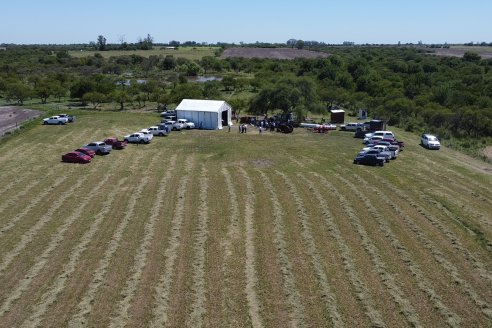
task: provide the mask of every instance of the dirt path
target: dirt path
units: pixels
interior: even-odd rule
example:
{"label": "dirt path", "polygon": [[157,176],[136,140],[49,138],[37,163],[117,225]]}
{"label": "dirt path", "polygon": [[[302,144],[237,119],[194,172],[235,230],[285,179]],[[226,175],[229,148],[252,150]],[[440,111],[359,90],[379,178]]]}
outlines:
{"label": "dirt path", "polygon": [[13,130],[17,128],[24,122],[37,117],[43,113],[40,111],[34,110],[16,107],[14,106],[7,106],[5,107],[0,107],[0,136],[2,136],[7,132]]}

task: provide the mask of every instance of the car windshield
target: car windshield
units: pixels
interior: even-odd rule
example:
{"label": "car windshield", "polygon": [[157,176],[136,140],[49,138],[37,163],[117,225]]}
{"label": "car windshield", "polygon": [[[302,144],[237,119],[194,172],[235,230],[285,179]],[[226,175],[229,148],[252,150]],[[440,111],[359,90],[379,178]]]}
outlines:
{"label": "car windshield", "polygon": [[432,136],[431,136],[427,139],[430,141],[438,141],[438,139],[436,137]]}

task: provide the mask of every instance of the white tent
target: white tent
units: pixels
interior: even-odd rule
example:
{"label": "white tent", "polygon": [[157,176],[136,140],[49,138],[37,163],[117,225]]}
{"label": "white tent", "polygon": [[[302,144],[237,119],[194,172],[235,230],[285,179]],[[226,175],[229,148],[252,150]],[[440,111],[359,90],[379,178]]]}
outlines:
{"label": "white tent", "polygon": [[205,100],[183,99],[176,109],[176,113],[177,119],[187,119],[192,122],[194,122],[197,128],[213,130],[216,129],[221,129],[225,126],[232,125],[231,117],[232,113],[232,108],[227,102],[218,100]]}

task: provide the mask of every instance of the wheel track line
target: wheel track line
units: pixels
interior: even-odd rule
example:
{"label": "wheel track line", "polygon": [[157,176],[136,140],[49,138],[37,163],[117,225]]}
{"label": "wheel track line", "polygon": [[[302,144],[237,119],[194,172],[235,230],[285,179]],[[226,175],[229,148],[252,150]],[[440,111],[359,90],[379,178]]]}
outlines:
{"label": "wheel track line", "polygon": [[118,303],[116,312],[118,315],[111,318],[110,327],[125,327],[130,319],[128,312],[143,273],[144,268],[147,263],[147,256],[151,249],[151,246],[156,230],[155,226],[160,218],[162,206],[166,191],[168,191],[168,183],[171,178],[176,166],[177,156],[175,153],[167,164],[163,163],[162,167],[166,167],[166,173],[160,181],[159,186],[150,214],[149,221],[145,224],[144,233],[144,237],[140,246],[134,257],[134,264],[131,269],[133,273],[127,281],[124,288],[121,293],[125,297]]}
{"label": "wheel track line", "polygon": [[[5,256],[4,256],[0,265],[0,273],[2,273],[19,254],[35,237],[38,232],[47,224],[51,221],[52,215],[56,212],[63,206],[66,199],[70,197],[72,193],[65,192],[62,196],[60,196],[57,200],[53,202],[48,210],[27,232],[22,235],[21,239],[11,251],[7,252]],[[73,185],[71,189],[75,190],[82,186],[89,177],[91,175],[87,174],[83,179],[79,179],[76,184]],[[59,179],[62,180],[60,184],[65,180],[68,175]]]}
{"label": "wheel track line", "polygon": [[[136,197],[131,197],[127,205],[125,215],[118,225],[110,241],[102,259],[99,261],[97,269],[95,270],[93,278],[81,300],[77,306],[77,312],[67,325],[70,327],[85,327],[88,323],[86,319],[92,309],[96,295],[100,287],[103,283],[109,268],[111,260],[116,252],[119,248],[124,232],[133,218],[133,213],[136,205],[141,196],[142,192],[150,179],[150,175],[145,175],[135,189],[138,196]],[[148,167],[152,167],[156,163],[157,157],[153,157]]]}
{"label": "wheel track line", "polygon": [[[417,283],[422,291],[432,296],[435,308],[442,309],[446,318],[448,314],[448,309],[442,306],[442,299],[430,288],[430,284],[412,258],[410,254],[403,246],[384,219],[366,196],[361,192],[349,181],[338,174],[333,175],[345,184],[358,198],[362,200],[368,211],[377,222],[381,231],[388,239],[410,270],[413,277],[417,278]],[[387,272],[386,265],[381,259],[379,254],[375,253],[376,247],[363,227],[364,231],[363,242],[367,242],[371,243],[370,247],[372,254],[370,254],[372,260],[376,267],[381,279],[388,289],[388,291],[399,306],[407,321],[412,327],[422,327],[419,317],[416,311],[409,300],[405,298],[404,292],[399,288],[393,275]],[[358,223],[361,225],[360,219]]]}
{"label": "wheel track line", "polygon": [[296,205],[297,211],[297,215],[300,220],[301,228],[302,226],[301,234],[315,271],[315,275],[322,290],[322,298],[331,320],[331,324],[335,327],[343,327],[344,324],[339,312],[336,298],[331,289],[330,283],[326,273],[323,267],[323,261],[313,236],[310,222],[310,218],[303,204],[303,201],[299,194],[297,189],[293,182],[283,173],[279,171],[274,172],[283,179]]}
{"label": "wheel track line", "polygon": [[407,196],[400,190],[396,188],[386,181],[380,180],[381,183],[408,204],[412,207],[424,218],[440,232],[450,243],[465,259],[471,263],[473,268],[480,274],[480,276],[492,282],[492,274],[486,269],[484,264],[472,254],[469,250],[464,247],[456,236],[448,229],[435,218],[432,214],[427,211],[421,206],[415,202],[410,199],[410,202]]}
{"label": "wheel track line", "polygon": [[[65,223],[58,228],[56,232],[52,234],[50,243],[48,245],[39,257],[39,259],[31,268],[20,283],[6,299],[0,308],[0,317],[10,310],[12,303],[20,298],[24,292],[28,289],[32,281],[45,266],[52,252],[58,247],[65,237],[64,235],[70,227],[83,213],[84,208],[88,205],[93,196],[86,196],[68,219],[64,221]],[[110,178],[107,175],[98,185],[94,187],[88,195],[92,195],[92,191],[98,190]]]}
{"label": "wheel track line", "polygon": [[[226,189],[229,195],[228,199],[229,201],[230,220],[225,238],[221,245],[224,249],[223,254],[224,261],[222,266],[220,269],[224,278],[223,299],[222,309],[235,309],[239,307],[232,297],[227,296],[232,294],[230,286],[231,286],[231,280],[235,278],[232,273],[228,263],[233,253],[233,241],[238,239],[240,236],[240,217],[238,197],[235,191],[231,176],[225,166],[222,166],[221,172],[224,178]],[[234,316],[229,311],[225,310],[224,311],[227,320],[232,320],[232,322],[227,322],[229,326],[239,326],[240,324]]]}
{"label": "wheel track line", "polygon": [[[93,222],[81,238],[79,244],[74,247],[70,253],[68,263],[63,266],[62,274],[58,275],[54,282],[42,296],[40,301],[34,308],[30,317],[22,324],[27,327],[39,326],[43,319],[42,317],[53,303],[55,302],[60,292],[64,290],[66,282],[75,270],[78,261],[96,233],[106,214],[111,210],[110,206],[116,197],[118,189],[125,183],[128,178],[124,177],[118,181],[114,188],[114,192],[110,192],[107,197],[107,200],[103,203],[101,211],[95,215]],[[21,293],[27,289],[32,279],[45,265],[52,250],[59,246],[64,238],[63,234],[66,232],[73,222],[80,218],[84,213],[84,208],[88,206],[91,200],[99,195],[96,191],[103,187],[112,176],[110,175],[105,175],[98,185],[92,189],[84,199],[63,226],[58,229],[57,233],[52,239],[48,247],[41,256],[42,260],[35,264],[28,275],[28,279],[24,280],[15,293],[16,298],[12,297],[12,301],[20,297]],[[109,169],[111,173],[118,162],[113,162],[113,167]],[[3,314],[3,305],[1,314]]]}
{"label": "wheel track line", "polygon": [[181,185],[177,192],[178,198],[176,205],[175,212],[171,222],[172,230],[171,235],[169,238],[169,244],[165,252],[165,269],[159,280],[158,284],[155,288],[155,305],[153,311],[150,327],[160,327],[168,325],[169,315],[169,308],[170,296],[175,268],[175,262],[177,255],[177,251],[181,242],[181,231],[184,218],[186,196],[189,185],[190,177],[195,161],[194,157],[191,155],[186,159],[185,172],[185,176],[181,181]]}
{"label": "wheel track line", "polygon": [[[51,192],[53,187],[54,189],[70,176],[67,174],[57,179],[52,186],[48,186],[45,190],[32,199],[29,205],[25,207],[23,211],[14,217],[8,221],[10,222],[0,229],[0,236],[5,232],[11,229],[14,225],[12,221],[16,222],[26,213],[40,202],[42,198]],[[18,194],[13,195],[0,206],[0,216],[9,207],[14,205],[20,197],[26,196],[29,192],[43,181],[50,178],[54,175],[54,171],[53,171],[42,179],[34,180],[17,193]],[[18,180],[13,181],[14,185],[22,182]]]}
{"label": "wheel track line", "polygon": [[289,258],[287,248],[287,242],[284,240],[286,227],[283,218],[285,215],[280,202],[272,185],[271,181],[266,174],[258,169],[255,170],[260,174],[264,186],[270,194],[270,199],[273,209],[274,238],[273,239],[277,253],[277,258],[281,271],[283,279],[283,285],[284,295],[287,297],[291,311],[289,314],[291,321],[290,323],[292,327],[306,327],[305,316],[305,310],[300,293],[296,285],[296,280],[293,271],[293,265]]}
{"label": "wheel track line", "polygon": [[198,220],[198,226],[194,238],[195,240],[193,266],[194,270],[193,275],[193,281],[194,301],[192,305],[192,311],[187,321],[187,327],[203,327],[203,320],[206,313],[205,302],[206,304],[206,286],[205,275],[206,253],[206,245],[208,238],[208,224],[209,220],[207,198],[207,194],[209,187],[208,171],[203,163],[199,180],[200,188]]}
{"label": "wheel track line", "polygon": [[[492,311],[489,304],[481,298],[471,285],[462,278],[458,270],[445,256],[437,247],[413,221],[396,205],[386,200],[383,201],[390,206],[398,213],[398,217],[402,219],[416,235],[418,239],[422,242],[422,244],[431,254],[443,269],[445,271],[450,275],[454,283],[458,285],[468,296],[481,310],[483,314],[485,314],[490,320],[492,317]],[[356,179],[361,182],[361,184],[367,185],[367,182],[360,177]],[[375,190],[378,188],[370,188],[379,195],[382,196],[382,192]],[[434,294],[432,300],[437,298]]]}
{"label": "wheel track line", "polygon": [[256,199],[253,185],[246,171],[243,167],[239,167],[238,170],[245,180],[246,191],[244,219],[245,221],[245,249],[246,253],[245,266],[245,272],[246,282],[245,291],[247,298],[251,323],[252,327],[263,327],[263,321],[260,313],[261,303],[256,292],[256,286],[258,281],[255,262],[256,262],[256,253],[254,241],[255,235],[254,222],[254,218]]}

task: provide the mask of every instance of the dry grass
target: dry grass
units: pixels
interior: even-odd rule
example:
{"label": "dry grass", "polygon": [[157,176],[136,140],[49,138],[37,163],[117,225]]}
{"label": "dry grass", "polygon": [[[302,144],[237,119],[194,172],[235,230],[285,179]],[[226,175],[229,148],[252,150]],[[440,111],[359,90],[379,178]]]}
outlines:
{"label": "dry grass", "polygon": [[250,132],[246,135],[224,131],[185,131],[154,139],[150,145],[129,145],[127,149],[94,159],[90,165],[61,164],[59,155],[88,142],[150,126],[158,120],[157,114],[88,113],[75,123],[62,127],[37,126],[0,144],[2,172],[0,182],[0,327],[177,326],[183,327],[250,326],[264,327],[441,326],[490,326],[492,299],[492,179],[488,165],[468,159],[466,164],[452,150],[428,151],[418,145],[418,136],[396,131],[408,145],[399,158],[382,168],[352,165],[352,159],[362,144],[347,133],[313,134],[301,129],[290,135]]}

